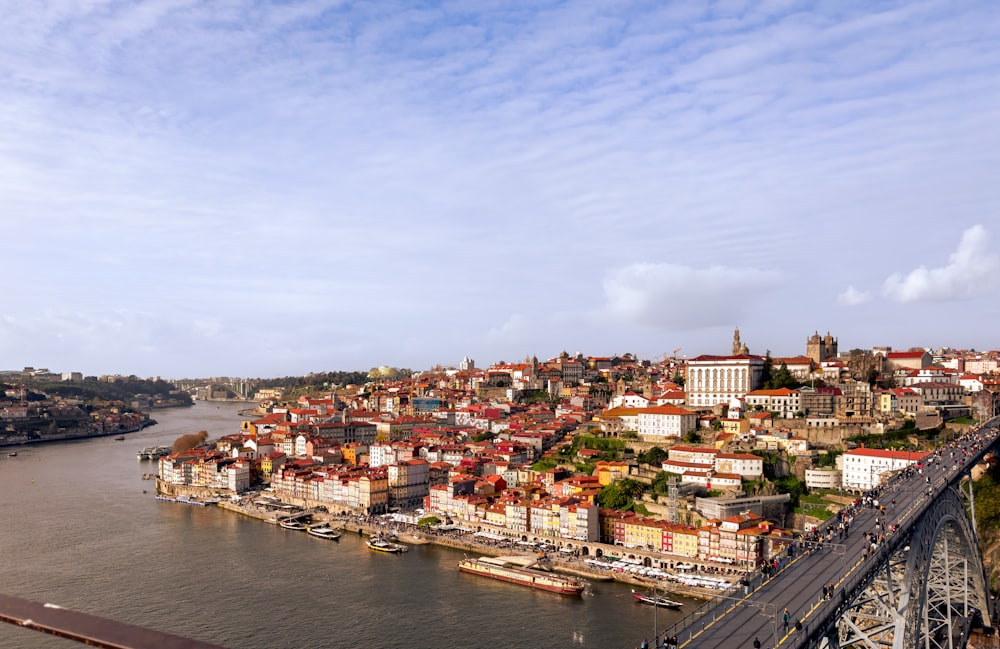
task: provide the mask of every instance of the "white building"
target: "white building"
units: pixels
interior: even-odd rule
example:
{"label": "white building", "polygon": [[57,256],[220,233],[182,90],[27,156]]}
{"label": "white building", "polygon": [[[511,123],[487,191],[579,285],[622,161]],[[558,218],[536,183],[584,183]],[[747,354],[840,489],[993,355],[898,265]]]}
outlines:
{"label": "white building", "polygon": [[723,356],[703,355],[687,361],[687,380],[685,384],[688,406],[696,408],[710,408],[719,404],[726,404],[735,398],[742,398],[760,386],[764,367],[764,357],[745,355]]}
{"label": "white building", "polygon": [[826,489],[833,490],[841,488],[842,484],[842,472],[831,468],[814,468],[805,470],[805,479],[806,487],[810,489]]}
{"label": "white building", "polygon": [[640,439],[648,437],[681,437],[690,432],[695,430],[697,425],[697,415],[686,409],[671,405],[663,405],[638,410],[637,423],[637,432]]}
{"label": "white building", "polygon": [[929,453],[862,448],[849,451],[838,458],[838,467],[842,472],[843,488],[864,491],[871,489],[880,483],[885,474],[895,472],[915,464],[923,462]]}

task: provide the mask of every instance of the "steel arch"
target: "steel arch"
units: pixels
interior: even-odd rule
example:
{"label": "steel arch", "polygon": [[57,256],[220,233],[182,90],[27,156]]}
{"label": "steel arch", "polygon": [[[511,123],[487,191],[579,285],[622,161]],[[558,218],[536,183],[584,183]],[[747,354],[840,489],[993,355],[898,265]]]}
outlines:
{"label": "steel arch", "polygon": [[912,529],[908,538],[909,544],[897,542],[894,549],[872,570],[864,584],[844,607],[824,644],[829,647],[871,649],[956,649],[965,646],[973,617],[978,615],[983,625],[992,626],[986,577],[978,547],[977,538],[959,492],[953,488],[947,488],[938,494]]}

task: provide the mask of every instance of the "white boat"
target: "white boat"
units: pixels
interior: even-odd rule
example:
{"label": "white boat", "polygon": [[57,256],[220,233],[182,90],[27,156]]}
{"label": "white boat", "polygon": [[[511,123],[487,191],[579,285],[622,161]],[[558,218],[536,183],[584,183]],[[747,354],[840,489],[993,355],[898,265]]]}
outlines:
{"label": "white boat", "polygon": [[331,540],[339,540],[341,536],[341,532],[327,526],[320,527],[311,527],[306,531],[311,535],[320,538]]}
{"label": "white boat", "polygon": [[668,598],[663,596],[654,594],[654,592],[638,593],[633,588],[632,593],[633,597],[642,603],[664,608],[678,609],[682,607],[683,603]]}
{"label": "white boat", "polygon": [[282,528],[293,530],[306,530],[307,526],[303,523],[296,520],[286,521],[280,521],[279,524]]}

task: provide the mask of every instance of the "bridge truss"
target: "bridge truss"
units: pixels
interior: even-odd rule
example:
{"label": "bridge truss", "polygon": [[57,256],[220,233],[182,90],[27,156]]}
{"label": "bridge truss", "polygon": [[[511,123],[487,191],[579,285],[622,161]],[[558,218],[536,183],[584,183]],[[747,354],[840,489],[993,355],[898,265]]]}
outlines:
{"label": "bridge truss", "polygon": [[[938,493],[907,536],[902,535],[893,547],[886,547],[875,566],[850,592],[844,591],[843,605],[819,643],[822,649],[959,649],[965,645],[972,626],[994,626],[986,576],[979,551],[975,529],[968,516],[961,496],[957,488],[949,487]],[[967,481],[971,502],[971,483]]]}

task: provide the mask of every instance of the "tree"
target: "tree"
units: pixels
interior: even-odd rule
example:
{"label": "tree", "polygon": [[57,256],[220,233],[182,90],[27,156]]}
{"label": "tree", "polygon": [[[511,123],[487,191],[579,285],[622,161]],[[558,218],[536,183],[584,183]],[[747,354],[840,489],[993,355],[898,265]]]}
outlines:
{"label": "tree", "polygon": [[624,509],[630,505],[631,501],[616,482],[603,487],[594,499],[600,507],[607,509]]}
{"label": "tree", "polygon": [[669,456],[668,452],[658,446],[655,446],[640,454],[637,459],[640,463],[657,466],[661,465]]}

